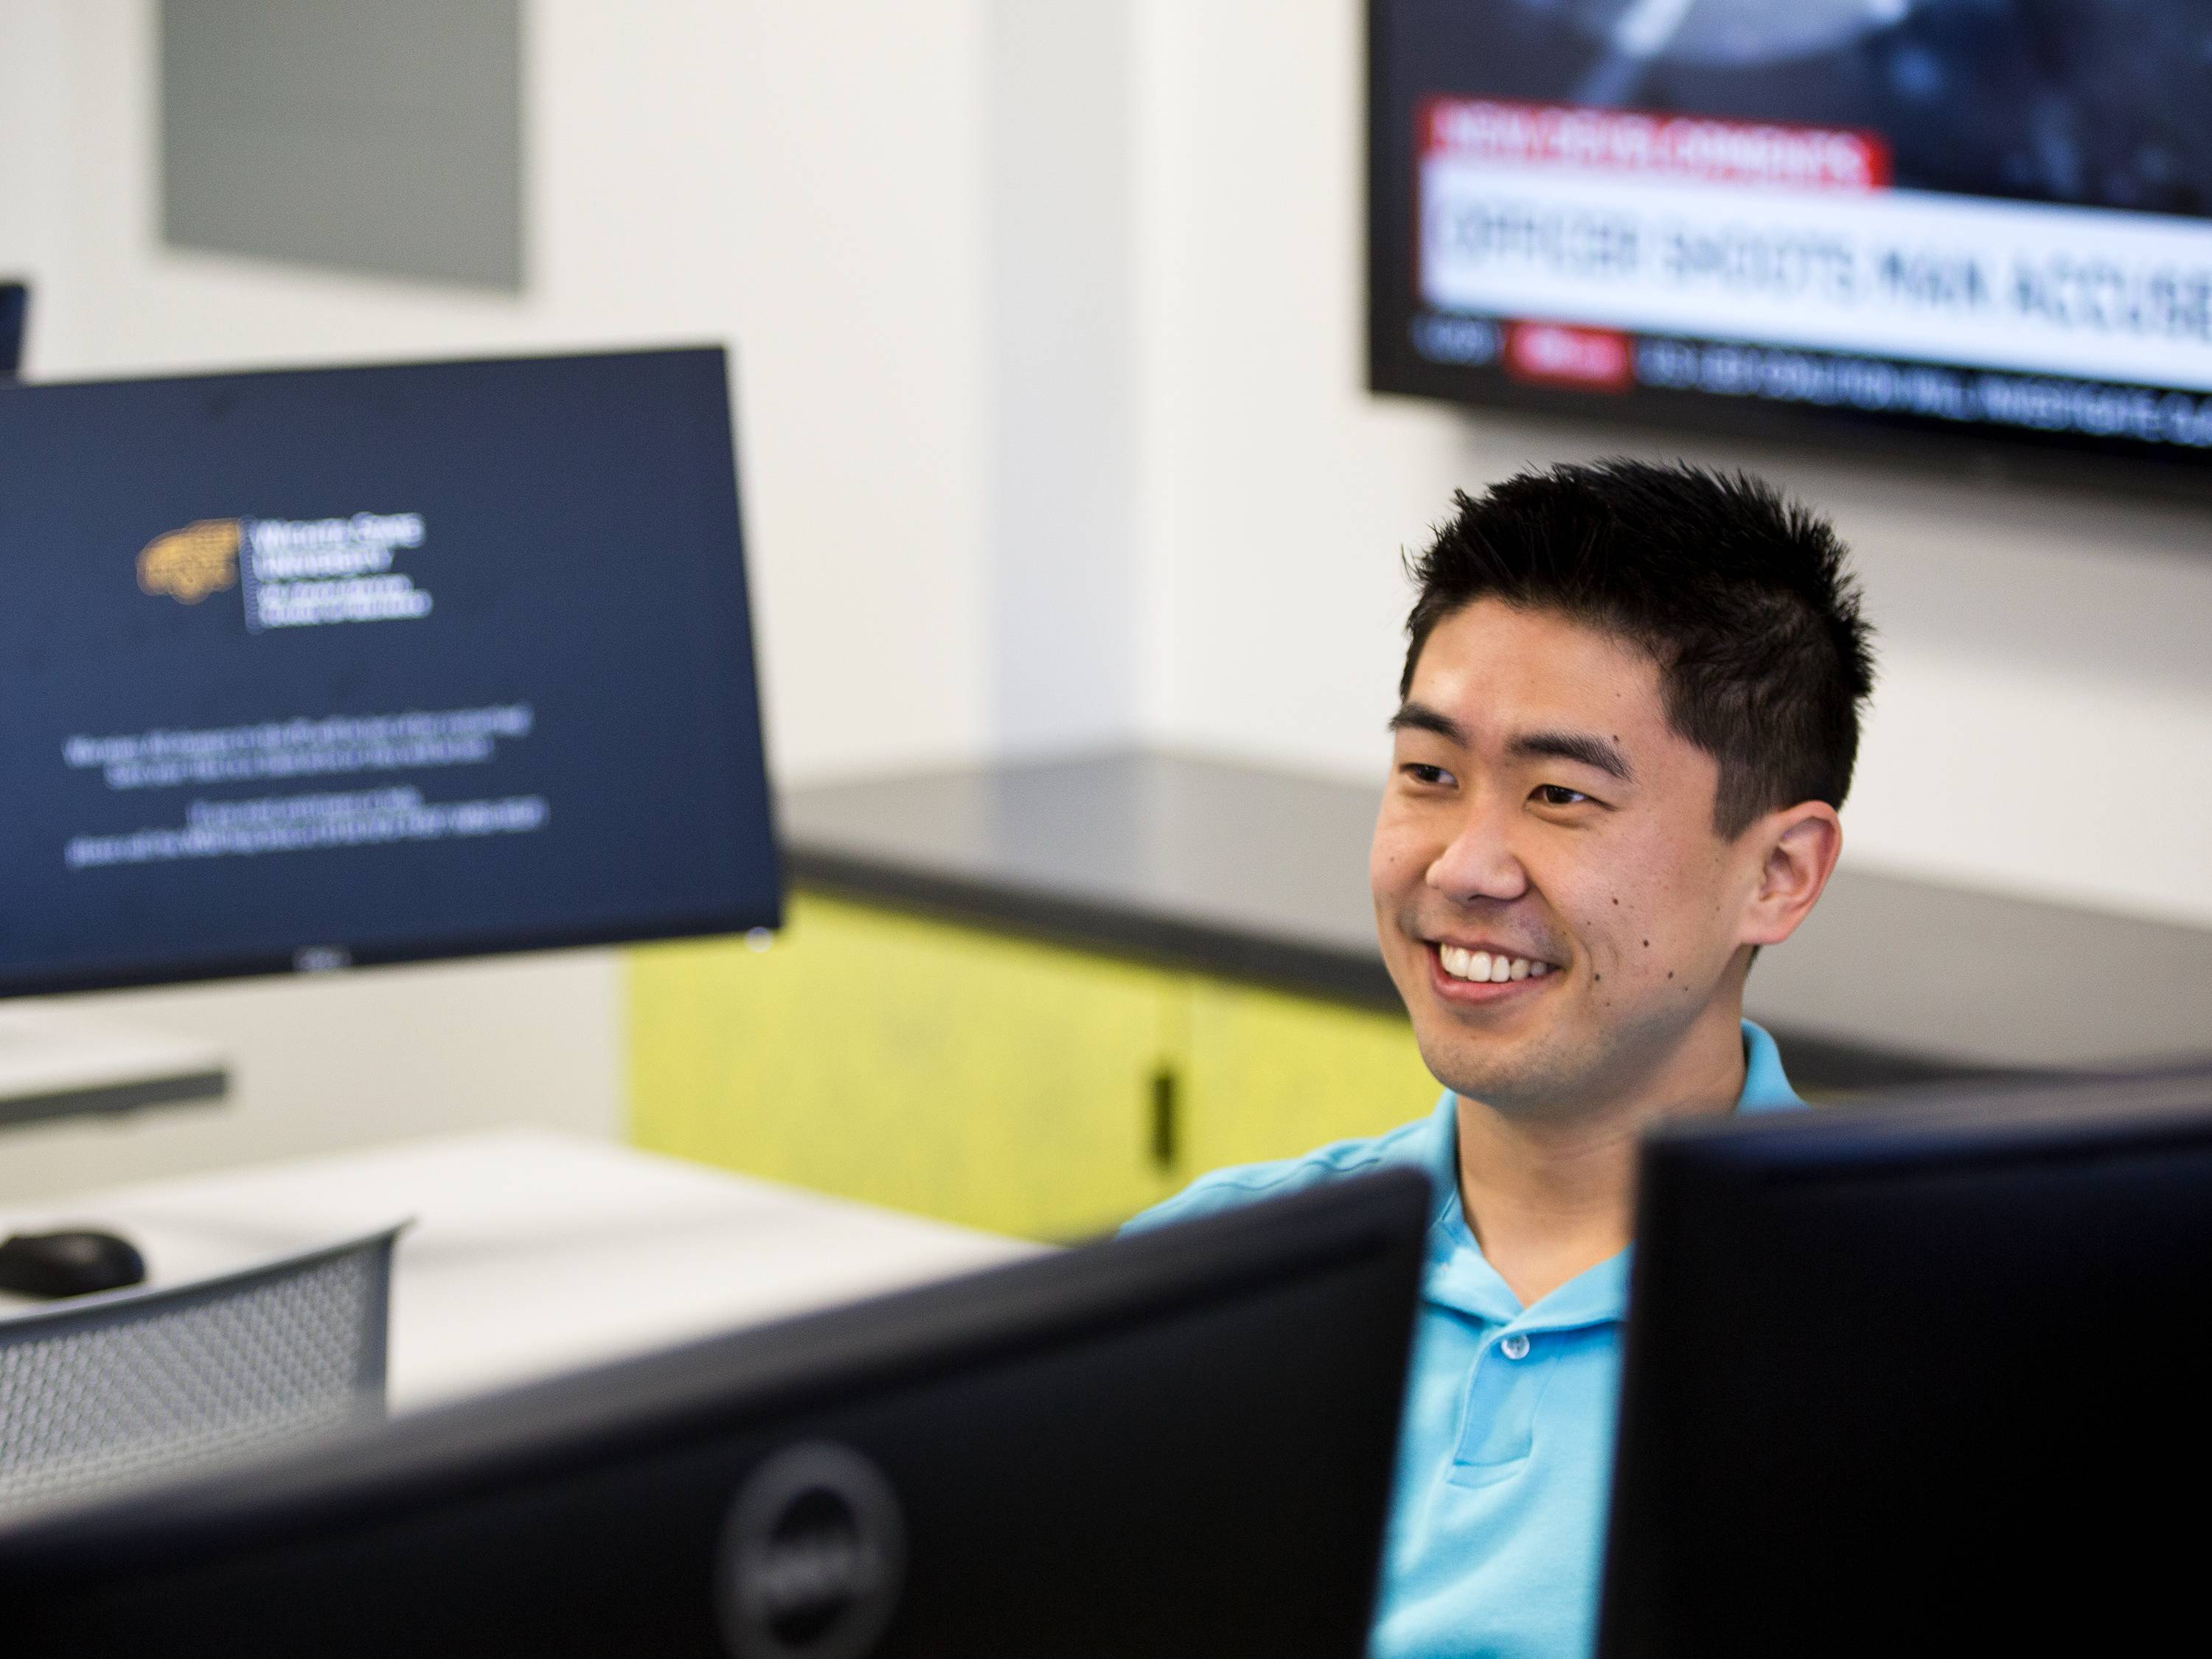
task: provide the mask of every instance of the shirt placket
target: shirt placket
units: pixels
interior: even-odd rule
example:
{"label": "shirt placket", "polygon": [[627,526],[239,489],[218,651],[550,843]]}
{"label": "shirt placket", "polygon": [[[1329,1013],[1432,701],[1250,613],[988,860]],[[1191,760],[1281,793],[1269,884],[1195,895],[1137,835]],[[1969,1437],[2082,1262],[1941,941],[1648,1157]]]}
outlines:
{"label": "shirt placket", "polygon": [[1551,1334],[1524,1331],[1508,1325],[1486,1341],[1478,1353],[1468,1378],[1460,1434],[1447,1478],[1459,1486],[1480,1486],[1513,1477],[1525,1465],[1533,1449],[1535,1418],[1545,1391],[1558,1365],[1559,1343]]}

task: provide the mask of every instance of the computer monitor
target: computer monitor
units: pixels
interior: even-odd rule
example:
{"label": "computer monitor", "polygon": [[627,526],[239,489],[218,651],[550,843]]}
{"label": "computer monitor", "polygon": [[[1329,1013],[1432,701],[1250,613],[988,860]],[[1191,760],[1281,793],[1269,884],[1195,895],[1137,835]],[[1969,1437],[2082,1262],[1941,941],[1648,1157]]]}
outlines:
{"label": "computer monitor", "polygon": [[724,353],[699,349],[0,387],[0,545],[9,600],[1,610],[0,995],[755,928],[780,921],[781,878],[763,763]]}
{"label": "computer monitor", "polygon": [[27,312],[28,293],[27,283],[0,280],[0,380],[19,375]]}
{"label": "computer monitor", "polygon": [[1599,1654],[1605,1659],[1747,1654],[2001,1653],[2154,1650],[2146,1633],[2200,1620],[2203,1535],[2197,1509],[2212,1468],[2212,1070],[1954,1094],[1678,1130],[1644,1152]]}
{"label": "computer monitor", "polygon": [[741,1659],[1054,1656],[1054,1659],[1353,1659],[1366,1650],[1430,1194],[1418,1173],[1378,1173],[521,1391],[428,1412],[291,1460],[0,1528],[0,1625],[12,1651],[185,1656],[289,1655],[555,1659],[727,1655]]}

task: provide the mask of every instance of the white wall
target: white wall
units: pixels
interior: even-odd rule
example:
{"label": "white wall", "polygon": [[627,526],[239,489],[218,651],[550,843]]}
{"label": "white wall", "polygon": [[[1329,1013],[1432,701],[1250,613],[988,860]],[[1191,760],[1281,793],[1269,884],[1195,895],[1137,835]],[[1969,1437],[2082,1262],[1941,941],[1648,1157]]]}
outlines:
{"label": "white wall", "polygon": [[[732,0],[536,0],[526,9],[527,291],[507,298],[167,249],[158,244],[155,9],[150,0],[0,0],[0,267],[36,279],[31,370],[40,377],[696,340],[732,341],[738,349],[741,460],[772,762],[785,780],[980,753],[991,737],[992,636],[985,532],[985,27],[979,0],[872,0],[834,7]],[[522,1119],[613,1131],[620,1115],[617,958],[587,953],[357,975],[338,983],[221,986],[82,1000],[225,1042],[243,1079],[227,1108],[15,1132],[0,1139],[0,1194],[455,1126]]]}
{"label": "white wall", "polygon": [[52,161],[60,148],[66,116],[66,96],[57,68],[65,52],[64,11],[54,0],[0,0],[0,276],[14,276],[54,269],[59,261],[66,184]]}
{"label": "white wall", "polygon": [[1132,252],[1139,228],[1133,145],[1134,8],[1079,0],[989,0],[987,173],[989,219],[988,386],[990,472],[987,490],[995,751],[1011,755],[1125,743],[1136,726],[1143,585],[1135,545],[1137,406],[1133,357],[1137,308]]}
{"label": "white wall", "polygon": [[[1357,0],[1138,0],[1145,10],[1139,70],[1144,253],[1140,433],[1151,648],[1142,701],[1150,731],[1170,743],[1364,776],[1379,776],[1407,597],[1396,561],[1443,514],[1454,487],[1476,488],[1526,463],[1656,448],[1618,432],[1466,415],[1367,394],[1364,383],[1362,8]],[[1855,864],[2212,925],[2212,515],[2094,498],[1945,483],[1799,453],[1685,440],[1656,451],[1763,469],[1832,511],[1856,550],[1882,641],[1883,672],[1846,821]]]}

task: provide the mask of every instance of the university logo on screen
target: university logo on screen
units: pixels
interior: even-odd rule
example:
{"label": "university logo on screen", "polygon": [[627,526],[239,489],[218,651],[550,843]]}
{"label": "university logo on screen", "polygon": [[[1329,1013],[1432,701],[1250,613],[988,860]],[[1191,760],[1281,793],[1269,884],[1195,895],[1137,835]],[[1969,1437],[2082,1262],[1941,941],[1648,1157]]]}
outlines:
{"label": "university logo on screen", "polygon": [[155,537],[137,554],[137,575],[141,591],[191,606],[236,587],[241,593],[245,623],[249,632],[356,623],[421,620],[434,610],[433,594],[417,584],[412,573],[397,568],[404,556],[422,549],[426,538],[425,519],[417,513],[362,514],[309,520],[251,518],[201,520]]}

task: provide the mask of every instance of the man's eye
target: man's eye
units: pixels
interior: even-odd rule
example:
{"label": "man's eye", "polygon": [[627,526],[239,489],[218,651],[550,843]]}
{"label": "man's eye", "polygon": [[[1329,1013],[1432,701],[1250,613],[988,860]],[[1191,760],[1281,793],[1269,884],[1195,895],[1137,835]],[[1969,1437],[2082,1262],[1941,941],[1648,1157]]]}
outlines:
{"label": "man's eye", "polygon": [[1452,781],[1450,774],[1443,767],[1422,763],[1409,763],[1403,769],[1413,781],[1425,786],[1436,787],[1449,785]]}
{"label": "man's eye", "polygon": [[1554,806],[1571,806],[1591,799],[1587,795],[1563,786],[1542,785],[1536,788],[1534,794],[1543,804]]}

